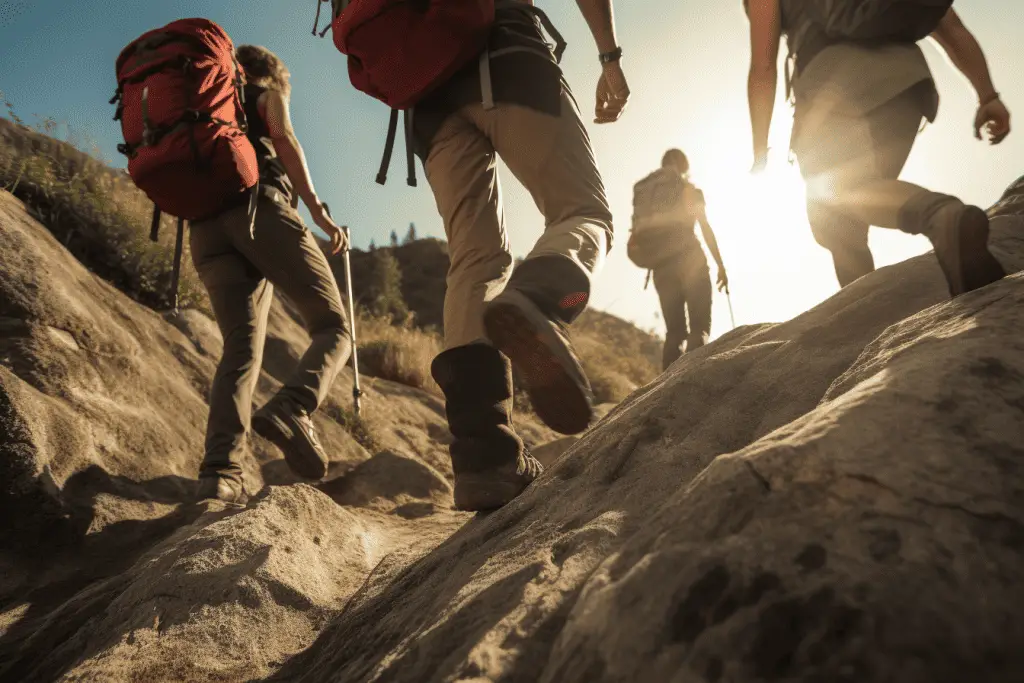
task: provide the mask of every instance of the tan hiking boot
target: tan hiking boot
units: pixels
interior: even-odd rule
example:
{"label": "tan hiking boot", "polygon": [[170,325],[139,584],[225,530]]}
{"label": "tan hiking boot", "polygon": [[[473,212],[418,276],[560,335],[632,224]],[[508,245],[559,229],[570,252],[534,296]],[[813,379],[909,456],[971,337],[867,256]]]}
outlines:
{"label": "tan hiking boot", "polygon": [[320,443],[311,419],[302,408],[284,400],[271,400],[252,417],[252,429],[259,435],[275,444],[282,452],[289,467],[294,473],[306,479],[319,480],[326,475],[329,460]]}
{"label": "tan hiking boot", "polygon": [[947,282],[951,298],[998,281],[1006,275],[1005,270],[988,249],[989,220],[984,211],[975,206],[967,205],[958,202],[951,202],[939,209],[932,215],[924,232],[933,245],[935,254]]}
{"label": "tan hiking boot", "polygon": [[437,356],[431,366],[432,376],[445,394],[445,408],[450,430],[454,438],[449,448],[454,476],[454,504],[456,509],[467,511],[486,511],[502,507],[523,492],[543,471],[542,465],[530,454],[512,426],[512,380],[510,363],[498,350],[487,344],[477,343],[450,349]]}
{"label": "tan hiking boot", "polygon": [[200,477],[196,497],[196,501],[217,500],[232,504],[243,505],[248,501],[248,496],[241,481],[236,478],[214,474]]}
{"label": "tan hiking boot", "polygon": [[525,294],[509,287],[488,305],[484,314],[484,323],[487,335],[493,344],[510,359],[521,374],[531,404],[538,417],[554,431],[567,435],[580,433],[588,428],[593,418],[593,402],[591,388],[565,326],[547,315]]}

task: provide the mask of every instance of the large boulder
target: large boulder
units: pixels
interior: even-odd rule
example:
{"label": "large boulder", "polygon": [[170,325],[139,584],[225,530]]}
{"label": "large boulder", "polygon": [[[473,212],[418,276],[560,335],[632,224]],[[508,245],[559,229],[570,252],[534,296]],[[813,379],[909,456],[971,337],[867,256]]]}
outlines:
{"label": "large boulder", "polygon": [[[16,552],[0,552],[0,680],[35,681],[857,681],[1013,681],[1024,667],[1023,589],[1015,579],[1024,568],[1024,351],[1024,274],[950,301],[932,255],[880,269],[790,322],[742,327],[689,355],[611,410],[588,433],[537,449],[551,466],[522,496],[494,514],[473,516],[452,512],[442,401],[408,387],[373,381],[377,442],[370,452],[355,442],[342,379],[318,424],[338,452],[330,480],[316,487],[292,485],[276,454],[257,441],[248,477],[254,489],[270,483],[244,508],[182,503],[199,458],[206,386],[219,348],[216,330],[192,313],[167,323],[88,275],[11,200],[0,195],[0,322],[11,331],[0,344],[0,463],[8,537],[22,541]],[[272,356],[261,379],[261,397],[276,386],[306,339],[285,306],[274,308]],[[1024,268],[1024,220],[1013,212],[1015,189],[993,211],[993,250],[1012,274]],[[70,516],[78,544],[55,552],[49,534],[29,553],[21,522],[45,519],[46,506]]]}

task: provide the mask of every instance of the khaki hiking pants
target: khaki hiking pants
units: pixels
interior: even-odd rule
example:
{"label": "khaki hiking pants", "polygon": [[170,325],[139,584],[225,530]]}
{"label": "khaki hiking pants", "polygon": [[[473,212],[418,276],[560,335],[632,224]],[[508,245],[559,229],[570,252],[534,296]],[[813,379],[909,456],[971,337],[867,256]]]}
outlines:
{"label": "khaki hiking pants", "polygon": [[513,258],[506,232],[495,157],[499,156],[530,193],[545,220],[545,229],[527,258],[555,255],[571,259],[589,279],[602,267],[611,242],[612,218],[589,139],[572,95],[563,84],[561,116],[553,116],[519,105],[497,103],[488,111],[480,103],[470,104],[448,118],[434,137],[424,168],[445,226],[451,260],[444,309],[445,349],[485,340],[483,308],[503,290],[511,274]]}
{"label": "khaki hiking pants", "polygon": [[351,334],[338,287],[326,258],[295,209],[261,196],[258,206],[252,238],[249,229],[248,205],[232,209],[211,220],[193,224],[190,231],[190,246],[194,265],[207,290],[225,346],[212,384],[203,471],[241,474],[239,462],[250,425],[252,395],[261,369],[268,317],[275,285],[286,295],[300,312],[312,340],[293,373],[273,400],[287,399],[311,414],[323,401],[338,371],[346,363],[351,351]]}

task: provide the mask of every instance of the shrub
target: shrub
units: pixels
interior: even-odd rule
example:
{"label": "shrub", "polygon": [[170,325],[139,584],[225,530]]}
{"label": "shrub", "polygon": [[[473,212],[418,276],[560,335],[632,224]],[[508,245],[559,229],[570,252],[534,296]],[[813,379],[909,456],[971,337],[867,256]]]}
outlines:
{"label": "shrub", "polygon": [[442,345],[441,339],[436,333],[415,328],[408,324],[397,326],[387,317],[364,314],[357,327],[357,336],[360,371],[367,375],[396,382],[440,395],[441,391],[431,377],[430,366],[435,356],[441,351]]}
{"label": "shrub", "polygon": [[[51,139],[59,125],[51,119],[44,119],[32,129],[18,118],[9,102],[4,99],[9,119],[0,119],[0,186],[19,198],[65,247],[90,270],[141,303],[154,308],[164,308],[169,304],[175,225],[174,218],[164,217],[159,243],[149,241],[152,205],[122,172],[111,169],[101,160],[68,142]],[[204,290],[191,266],[186,243],[179,288],[181,306],[210,311]],[[88,144],[69,132],[69,138],[79,145]]]}

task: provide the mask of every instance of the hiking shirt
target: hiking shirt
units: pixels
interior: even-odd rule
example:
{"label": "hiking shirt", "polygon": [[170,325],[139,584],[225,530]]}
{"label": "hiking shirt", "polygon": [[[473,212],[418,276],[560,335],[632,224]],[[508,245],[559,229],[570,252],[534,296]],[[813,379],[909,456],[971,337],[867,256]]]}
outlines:
{"label": "hiking shirt", "polygon": [[[506,3],[496,9],[495,22],[489,41],[491,85],[494,102],[520,105],[555,117],[561,114],[561,93],[569,89],[553,56],[546,58],[539,53],[522,51],[500,52],[507,49],[524,47],[551,52],[551,45],[545,37],[539,19],[530,13],[526,3]],[[467,105],[483,102],[479,59],[474,59],[447,82],[415,106],[413,119],[414,149],[422,161],[426,160],[433,139],[446,119]],[[524,4],[524,9],[517,8],[515,4]]]}
{"label": "hiking shirt", "polygon": [[273,188],[281,193],[284,203],[291,203],[293,196],[292,184],[282,163],[277,155],[267,126],[258,109],[258,99],[268,89],[248,83],[244,88],[245,101],[244,108],[248,128],[247,136],[255,150],[260,173],[259,180],[261,188]]}
{"label": "hiking shirt", "polygon": [[[793,149],[799,146],[799,131],[804,121],[834,114],[850,117],[865,115],[923,81],[931,84],[922,106],[922,116],[933,123],[938,111],[938,94],[924,54],[917,44],[895,44],[880,46],[868,46],[849,43],[826,45],[794,74],[792,84],[794,106]],[[782,30],[788,36],[793,35],[804,22],[805,3],[817,0],[781,0]],[[789,46],[795,52],[799,52],[800,44]]]}

